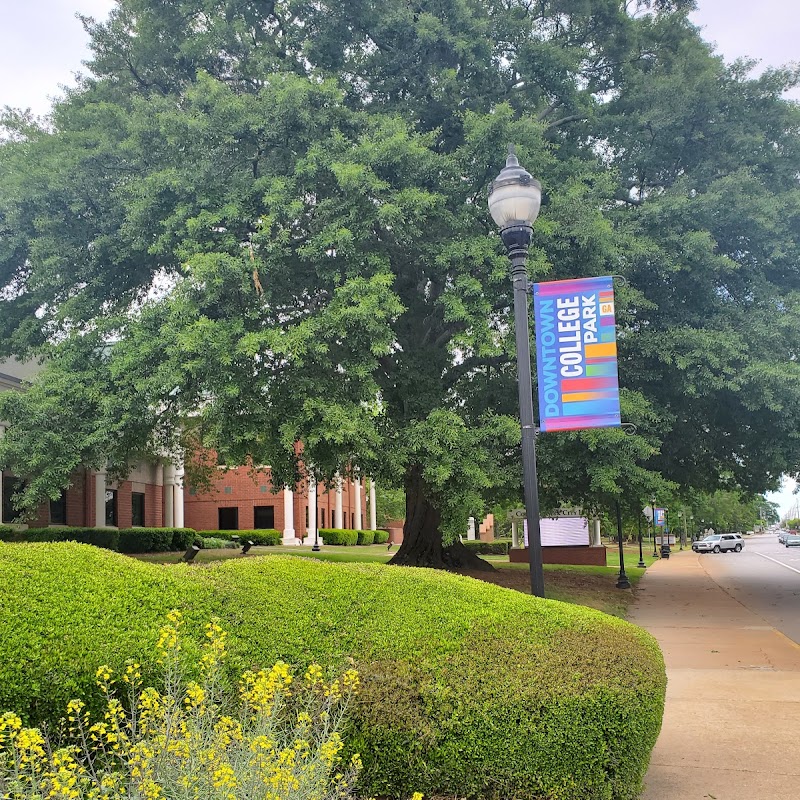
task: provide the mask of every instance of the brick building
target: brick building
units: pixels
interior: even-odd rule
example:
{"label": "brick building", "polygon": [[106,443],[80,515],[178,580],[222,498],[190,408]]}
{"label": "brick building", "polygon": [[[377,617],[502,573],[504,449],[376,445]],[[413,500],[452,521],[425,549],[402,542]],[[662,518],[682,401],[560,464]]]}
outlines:
{"label": "brick building", "polygon": [[[110,482],[106,470],[79,469],[72,477],[71,485],[63,491],[59,499],[43,505],[28,523],[32,528],[59,525],[82,527],[190,527],[197,530],[275,528],[282,531],[285,544],[311,543],[318,529],[329,527],[355,529],[376,528],[375,485],[370,480],[368,493],[360,480],[341,480],[331,487],[306,481],[293,488],[273,492],[268,467],[254,473],[248,468],[222,469],[209,491],[200,494],[192,486],[184,486],[184,472],[181,465],[160,463],[139,463],[122,482]],[[11,360],[0,362],[0,391],[20,391],[36,371],[36,366]],[[14,524],[18,522],[11,500],[20,478],[3,471],[0,483],[0,524]],[[0,422],[0,437],[8,426]]]}
{"label": "brick building", "polygon": [[319,528],[376,529],[376,523],[374,482],[367,480],[368,490],[359,479],[334,481],[332,486],[305,481],[292,490],[284,488],[274,492],[269,467],[254,471],[241,467],[221,471],[208,492],[200,493],[188,484],[185,499],[185,525],[198,530],[244,530],[256,528],[273,528],[282,531],[284,544],[294,544],[311,539]]}

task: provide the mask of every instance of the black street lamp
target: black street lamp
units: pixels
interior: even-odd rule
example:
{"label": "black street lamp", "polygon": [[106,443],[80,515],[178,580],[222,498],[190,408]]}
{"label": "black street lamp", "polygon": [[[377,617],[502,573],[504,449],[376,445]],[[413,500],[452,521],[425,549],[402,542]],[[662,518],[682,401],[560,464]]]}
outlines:
{"label": "black street lamp", "polygon": [[643,538],[641,520],[641,513],[638,516],[638,534],[639,556],[639,561],[637,565],[638,568],[646,568],[646,564],[643,560],[643,552],[642,548],[643,542]]}
{"label": "black street lamp", "polygon": [[498,227],[510,261],[514,296],[514,313],[517,355],[518,385],[522,440],[522,461],[532,595],[544,597],[544,586],[535,444],[536,432],[533,407],[530,346],[528,317],[529,313],[530,293],[526,264],[533,224],[538,215],[541,201],[541,186],[519,163],[511,145],[506,164],[489,188],[488,204],[490,213]]}
{"label": "black street lamp", "polygon": [[656,546],[656,536],[655,513],[655,505],[656,501],[655,497],[652,497],[650,503],[651,501],[652,517],[652,528],[653,550],[653,557],[658,557],[658,554]]}
{"label": "black street lamp", "polygon": [[620,589],[627,589],[632,588],[630,584],[625,571],[624,561],[623,538],[623,534],[621,512],[619,501],[615,501],[616,511],[618,535],[619,557],[620,569],[616,587]]}

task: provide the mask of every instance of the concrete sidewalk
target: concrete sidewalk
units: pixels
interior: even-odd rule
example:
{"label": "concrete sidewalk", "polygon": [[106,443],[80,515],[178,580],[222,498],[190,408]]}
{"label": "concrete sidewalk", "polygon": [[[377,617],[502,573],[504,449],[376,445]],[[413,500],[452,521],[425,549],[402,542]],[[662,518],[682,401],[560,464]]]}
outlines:
{"label": "concrete sidewalk", "polygon": [[630,620],[655,635],[665,655],[668,679],[665,715],[662,730],[652,756],[642,800],[797,800],[800,796],[800,759],[796,753],[800,736],[800,647],[729,595],[704,571],[702,557],[686,550],[650,567],[639,584]]}

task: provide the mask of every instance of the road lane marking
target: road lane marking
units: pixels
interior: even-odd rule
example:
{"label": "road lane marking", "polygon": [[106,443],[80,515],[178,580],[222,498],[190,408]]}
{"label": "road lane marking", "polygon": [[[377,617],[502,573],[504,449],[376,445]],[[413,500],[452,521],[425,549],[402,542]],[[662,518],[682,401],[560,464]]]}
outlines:
{"label": "road lane marking", "polygon": [[800,570],[785,563],[759,552],[755,552],[755,554],[761,557],[765,558],[778,564],[799,574],[800,574]]}

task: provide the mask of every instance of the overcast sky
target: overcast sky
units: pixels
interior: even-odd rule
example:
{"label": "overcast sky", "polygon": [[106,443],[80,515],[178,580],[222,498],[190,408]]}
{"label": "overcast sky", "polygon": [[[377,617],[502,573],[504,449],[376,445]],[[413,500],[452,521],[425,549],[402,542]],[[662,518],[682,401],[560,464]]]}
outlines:
{"label": "overcast sky", "polygon": [[[51,98],[60,94],[60,85],[73,85],[73,73],[81,70],[81,61],[87,57],[86,36],[74,13],[79,12],[101,19],[105,18],[114,2],[109,0],[0,0],[0,106],[28,107],[38,114],[47,113]],[[698,0],[698,10],[691,15],[692,21],[703,28],[704,38],[717,45],[717,51],[729,61],[744,56],[760,59],[762,66],[776,66],[800,61],[800,8],[797,0]],[[772,499],[779,502],[784,513],[797,503],[798,497],[790,495],[789,487]],[[800,90],[795,90],[791,97],[800,100]]]}

